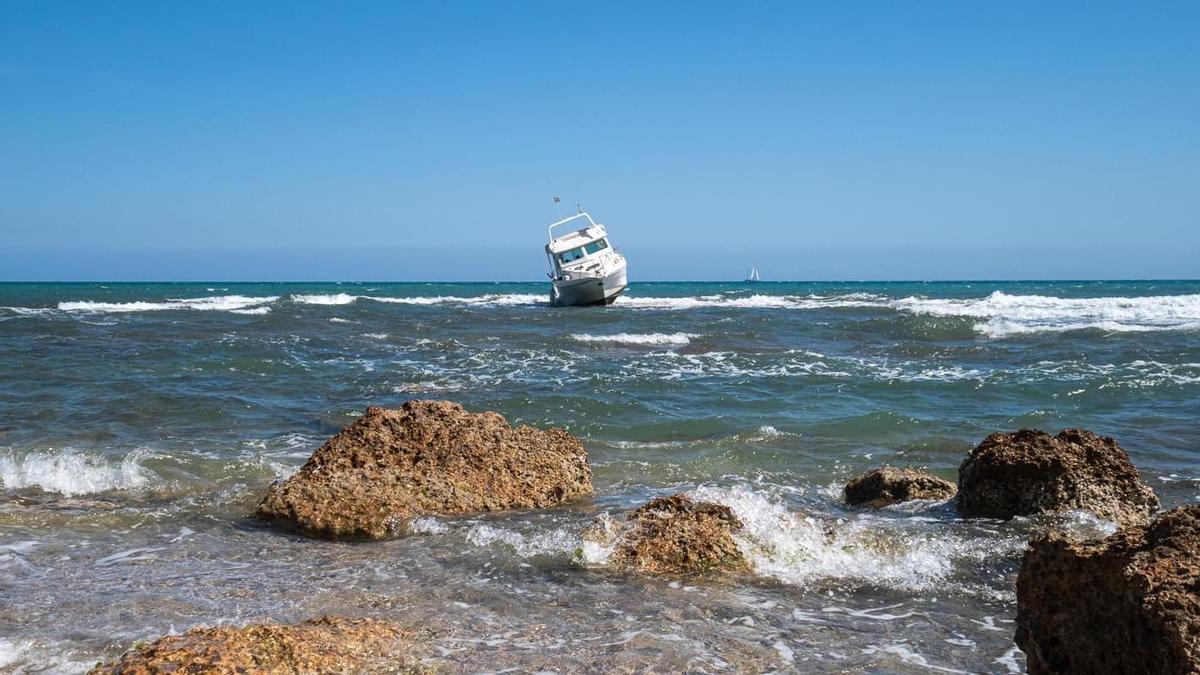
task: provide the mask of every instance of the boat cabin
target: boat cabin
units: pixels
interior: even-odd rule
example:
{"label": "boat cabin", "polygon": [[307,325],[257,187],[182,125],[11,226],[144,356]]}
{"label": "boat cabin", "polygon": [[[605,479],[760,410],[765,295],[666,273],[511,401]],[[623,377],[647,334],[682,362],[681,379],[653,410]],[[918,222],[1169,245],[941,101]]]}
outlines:
{"label": "boat cabin", "polygon": [[[587,213],[581,213],[551,225],[549,231],[550,240],[545,249],[553,272],[552,277],[556,279],[566,279],[592,275],[602,267],[604,254],[612,250],[603,225],[595,223]],[[566,233],[556,238],[553,233],[554,227],[579,219],[586,219],[587,225],[577,230]]]}

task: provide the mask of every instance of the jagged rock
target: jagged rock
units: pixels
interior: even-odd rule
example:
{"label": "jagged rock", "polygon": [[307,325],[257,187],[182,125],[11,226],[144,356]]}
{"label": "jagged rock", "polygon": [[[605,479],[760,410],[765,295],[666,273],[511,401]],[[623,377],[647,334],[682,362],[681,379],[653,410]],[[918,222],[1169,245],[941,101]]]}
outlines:
{"label": "jagged rock", "polygon": [[369,407],[365,415],[326,442],[293,477],[272,486],[257,508],[259,518],[291,526],[308,535],[330,538],[383,538],[397,532],[410,518],[422,514],[457,514],[519,508],[549,507],[593,491],[586,451],[579,440],[560,428],[541,430],[528,426],[511,427],[502,415],[492,412],[468,413],[459,404],[443,401],[409,401],[397,410]]}
{"label": "jagged rock", "polygon": [[1142,481],[1127,454],[1113,439],[1080,429],[1067,429],[1054,436],[1038,430],[1025,429],[1012,433],[991,434],[972,451],[960,467],[958,508],[965,515],[1001,518],[1076,509],[1084,510],[1122,524],[1144,524],[1157,509],[1159,502],[1151,488]]}
{"label": "jagged rock", "polygon": [[136,647],[112,662],[96,666],[88,675],[152,675],[181,673],[217,675],[347,673],[407,673],[426,672],[414,654],[413,637],[409,631],[389,622],[371,619],[351,619],[339,617],[325,617],[294,625],[258,624],[237,628],[228,627],[194,628],[181,635],[163,637],[143,646]]}
{"label": "jagged rock", "polygon": [[871,470],[844,485],[844,493],[847,504],[853,506],[864,504],[876,508],[911,500],[944,500],[954,496],[958,490],[955,484],[926,472],[909,468],[899,468],[887,466]]}
{"label": "jagged rock", "polygon": [[1148,526],[1129,526],[1104,539],[1078,542],[1057,531],[1034,538],[1024,557],[1017,583],[1018,606],[1015,642],[1027,655],[1028,671],[1035,675],[1054,673],[1200,673],[1200,506],[1188,506],[1164,513]]}
{"label": "jagged rock", "polygon": [[632,512],[623,523],[603,522],[584,535],[615,546],[609,562],[618,567],[651,574],[695,574],[746,569],[748,564],[732,535],[744,527],[728,506],[707,502],[695,501],[683,494],[656,498]]}

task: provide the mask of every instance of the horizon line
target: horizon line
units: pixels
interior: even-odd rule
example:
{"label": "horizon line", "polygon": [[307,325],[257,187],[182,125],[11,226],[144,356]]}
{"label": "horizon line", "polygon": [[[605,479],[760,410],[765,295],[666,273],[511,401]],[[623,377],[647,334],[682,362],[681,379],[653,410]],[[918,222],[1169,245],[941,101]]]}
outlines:
{"label": "horizon line", "polygon": [[[832,283],[855,284],[882,283],[924,283],[928,284],[949,283],[1103,283],[1200,282],[1200,277],[1169,277],[1159,278],[1143,277],[1121,278],[954,278],[934,279],[912,278],[864,279],[786,279],[749,281],[736,279],[689,280],[685,279],[660,279],[628,282],[630,286],[637,284],[658,284],[711,283],[757,285],[764,284]],[[151,280],[0,280],[1,285],[31,284],[243,284],[437,284],[467,284],[488,285],[511,284],[535,284],[550,283],[546,280],[301,280],[235,280],[227,279]]]}

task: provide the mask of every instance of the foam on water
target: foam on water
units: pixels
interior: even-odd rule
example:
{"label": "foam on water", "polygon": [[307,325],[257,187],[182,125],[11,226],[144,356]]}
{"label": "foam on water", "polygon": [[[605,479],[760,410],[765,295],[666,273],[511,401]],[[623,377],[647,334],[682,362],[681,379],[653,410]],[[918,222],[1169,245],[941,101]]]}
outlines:
{"label": "foam on water", "polygon": [[[748,487],[701,487],[689,493],[693,498],[729,506],[745,527],[734,538],[752,565],[754,573],[792,586],[807,587],[819,584],[877,585],[907,592],[926,592],[956,589],[965,593],[992,593],[974,583],[961,584],[951,579],[960,568],[1018,552],[1025,542],[1018,536],[985,539],[957,533],[930,518],[893,518],[864,514],[849,520],[810,517],[792,509],[768,490]],[[530,532],[492,523],[473,523],[464,530],[438,522],[414,521],[415,531],[442,534],[454,528],[469,542],[480,547],[503,544],[522,557],[547,555],[568,556],[585,565],[606,565],[616,546],[615,539],[583,537],[577,525]],[[598,521],[605,531],[617,532],[621,515],[602,514]],[[888,620],[887,614],[864,617],[875,620]]]}
{"label": "foam on water", "polygon": [[498,542],[505,544],[510,547],[521,557],[530,557],[542,555],[555,555],[573,551],[579,546],[580,540],[578,534],[562,528],[537,533],[525,534],[513,530],[484,523],[478,523],[470,526],[465,535],[467,540],[474,545],[482,547]]}
{"label": "foam on water", "polygon": [[81,301],[59,302],[56,308],[60,311],[98,313],[118,313],[175,310],[224,311],[242,311],[263,306],[279,300],[279,296],[271,296],[253,297],[236,295],[193,298],[171,299],[162,302],[140,301],[113,303],[109,302]]}
{"label": "foam on water", "polygon": [[682,346],[690,344],[691,340],[699,336],[694,334],[678,332],[669,334],[665,333],[621,333],[608,335],[572,334],[571,339],[586,343],[605,343],[644,346]]}
{"label": "foam on water", "polygon": [[313,294],[291,295],[290,299],[294,302],[302,304],[319,305],[343,305],[355,302],[359,296],[352,295],[344,293],[336,294]]}
{"label": "foam on water", "polygon": [[548,305],[548,294],[533,294],[511,293],[509,294],[487,294],[479,296],[453,296],[407,297],[361,296],[366,299],[384,303],[422,305],[457,305],[501,306]]}
{"label": "foam on water", "polygon": [[828,296],[812,295],[801,296],[793,295],[777,295],[757,294],[748,296],[736,297],[725,295],[715,295],[680,297],[654,297],[620,296],[615,302],[615,306],[644,309],[682,310],[708,308],[778,309],[820,309],[850,307],[866,307],[885,306],[886,296],[866,293],[852,293]]}
{"label": "foam on water", "polygon": [[887,304],[896,309],[921,315],[974,317],[987,320],[976,325],[975,330],[989,337],[1000,338],[1030,333],[1095,329],[1114,332],[1173,330],[1200,330],[1200,294],[1127,297],[1066,298],[1036,295],[1014,295],[996,291],[983,298],[956,299],[911,297],[891,301]]}
{"label": "foam on water", "polygon": [[154,474],[141,465],[141,461],[150,453],[146,450],[137,450],[118,461],[69,449],[40,451],[19,455],[11,451],[0,452],[0,486],[8,490],[32,487],[69,496],[140,487],[152,480]]}
{"label": "foam on water", "polygon": [[818,520],[792,511],[782,501],[765,491],[743,486],[730,488],[701,486],[691,494],[696,499],[723,504],[730,507],[746,527],[735,537],[757,573],[789,584],[805,586],[824,581],[841,581],[859,584],[876,584],[909,591],[923,591],[943,589],[959,563],[979,560],[1020,548],[1021,541],[1003,539],[986,542],[962,537],[948,531],[934,531],[918,521],[887,519],[865,515],[849,520],[834,522]]}
{"label": "foam on water", "polygon": [[0,670],[17,675],[28,673],[50,673],[63,674],[84,673],[96,664],[94,660],[76,659],[75,654],[59,645],[44,645],[32,639],[16,640],[0,637]]}
{"label": "foam on water", "polygon": [[323,305],[346,305],[361,300],[392,304],[399,304],[423,306],[446,305],[496,306],[533,305],[547,304],[547,295],[539,294],[487,294],[476,296],[419,296],[401,297],[362,295],[352,295],[344,293],[336,294],[290,295],[292,301],[300,304]]}

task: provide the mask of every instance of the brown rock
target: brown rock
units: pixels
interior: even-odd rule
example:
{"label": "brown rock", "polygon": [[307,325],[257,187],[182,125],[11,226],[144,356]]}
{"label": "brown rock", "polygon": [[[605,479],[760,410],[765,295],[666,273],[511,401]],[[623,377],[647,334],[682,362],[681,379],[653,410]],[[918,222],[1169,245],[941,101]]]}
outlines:
{"label": "brown rock", "polygon": [[1067,429],[1054,436],[1038,430],[1024,429],[1011,434],[999,433],[990,435],[972,451],[960,467],[958,509],[966,515],[1002,518],[1075,509],[1085,510],[1122,524],[1144,524],[1158,508],[1158,500],[1151,488],[1142,481],[1127,454],[1113,439],[1080,429]]}
{"label": "brown rock", "polygon": [[681,493],[672,496],[656,498],[631,513],[616,531],[606,533],[617,542],[610,560],[615,566],[651,574],[698,574],[746,569],[748,564],[732,535],[744,527],[727,506],[706,502],[697,502]]}
{"label": "brown rock", "polygon": [[181,635],[164,637],[131,650],[112,662],[96,666],[88,675],[154,675],[172,673],[207,674],[238,674],[403,673],[426,672],[413,654],[412,634],[389,621],[327,617],[295,625],[259,624],[242,627],[194,628]]}
{"label": "brown rock", "polygon": [[290,526],[305,534],[329,538],[382,538],[397,532],[410,518],[424,513],[456,514],[518,508],[549,507],[593,491],[586,451],[579,440],[560,428],[541,430],[528,426],[511,427],[503,416],[493,412],[468,413],[458,404],[442,401],[409,401],[397,410],[369,407],[365,415],[326,442],[293,477],[272,486],[258,508],[258,517]]}
{"label": "brown rock", "polygon": [[1025,555],[1017,583],[1018,606],[1015,642],[1026,653],[1029,673],[1200,673],[1200,506],[1188,506],[1164,513],[1148,526],[1126,527],[1106,539],[1081,542],[1071,540],[1062,533],[1043,534],[1034,540]]}
{"label": "brown rock", "polygon": [[944,500],[954,496],[958,490],[955,484],[926,472],[909,468],[898,468],[885,466],[867,472],[846,484],[844,488],[844,493],[847,504],[853,506],[865,504],[877,508],[900,502],[915,500]]}

